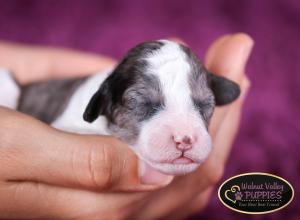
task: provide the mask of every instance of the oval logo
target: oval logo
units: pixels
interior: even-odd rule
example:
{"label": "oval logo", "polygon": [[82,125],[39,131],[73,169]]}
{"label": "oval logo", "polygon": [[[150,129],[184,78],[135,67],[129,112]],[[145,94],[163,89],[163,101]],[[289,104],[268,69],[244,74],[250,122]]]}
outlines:
{"label": "oval logo", "polygon": [[246,173],[242,174],[232,177],[224,182],[219,188],[218,192],[218,196],[221,202],[227,207],[238,212],[249,214],[263,214],[277,211],[285,207],[293,200],[294,194],[294,190],[290,183],[286,180],[278,176],[266,173],[258,173]]}

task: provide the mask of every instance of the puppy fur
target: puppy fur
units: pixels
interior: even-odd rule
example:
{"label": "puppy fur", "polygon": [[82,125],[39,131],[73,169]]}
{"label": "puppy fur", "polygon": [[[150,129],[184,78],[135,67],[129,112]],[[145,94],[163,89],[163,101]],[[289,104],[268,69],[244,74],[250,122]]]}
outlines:
{"label": "puppy fur", "polygon": [[194,171],[208,156],[212,148],[211,139],[208,133],[208,127],[215,105],[222,105],[230,103],[238,97],[240,92],[239,87],[236,83],[208,72],[193,52],[186,46],[167,40],[159,40],[140,44],[130,50],[114,69],[99,73],[87,78],[61,81],[52,81],[32,84],[22,88],[17,109],[28,114],[33,115],[59,129],[84,134],[103,134],[112,135],[128,143],[133,150],[141,159],[152,167],[166,174],[179,175]]}

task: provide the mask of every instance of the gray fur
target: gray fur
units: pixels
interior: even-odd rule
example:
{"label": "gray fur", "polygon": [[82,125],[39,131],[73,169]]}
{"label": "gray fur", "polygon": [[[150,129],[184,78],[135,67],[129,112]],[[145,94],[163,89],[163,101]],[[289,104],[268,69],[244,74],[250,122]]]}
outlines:
{"label": "gray fur", "polygon": [[[106,116],[108,128],[114,136],[118,137],[126,141],[127,143],[132,144],[138,136],[140,131],[140,125],[160,111],[164,109],[164,96],[161,88],[160,81],[157,77],[149,72],[150,66],[146,58],[150,54],[160,49],[165,43],[157,40],[140,44],[130,50],[113,71],[100,86],[99,90],[94,94],[85,110],[83,117],[86,122],[93,122],[100,115]],[[50,124],[63,113],[70,99],[78,87],[84,82],[86,78],[77,78],[79,79],[55,80],[31,84],[21,88],[21,96],[19,102],[18,110],[25,113],[33,116],[45,122]],[[223,87],[219,87],[219,84],[224,84],[225,79],[215,76],[215,88],[213,90],[211,84],[212,75],[205,68],[198,58],[188,47],[181,45],[180,47],[186,55],[186,60],[190,66],[189,84],[191,92],[191,97],[194,103],[194,107],[199,111],[207,126],[212,115],[216,104],[215,93],[221,99],[226,98],[225,104],[232,100],[230,92],[228,97],[223,95],[224,88],[231,87],[235,85],[228,81]]]}
{"label": "gray fur", "polygon": [[140,130],[139,128],[139,124],[145,122],[156,114],[164,108],[164,98],[160,84],[159,79],[155,76],[149,73],[147,74],[141,74],[133,85],[124,92],[122,99],[122,101],[118,107],[116,107],[112,114],[113,119],[114,119],[113,123],[109,123],[108,126],[112,133],[116,136],[126,141],[131,144],[135,142],[134,141],[138,136]]}
{"label": "gray fur", "polygon": [[144,58],[148,55],[160,49],[164,44],[163,42],[153,41],[151,42],[146,42],[138,45],[129,51],[121,61],[112,73],[102,84],[98,91],[95,93],[86,109],[84,116],[84,120],[91,122],[96,119],[99,115],[104,115],[108,121],[108,127],[114,136],[118,137],[130,144],[132,144],[139,135],[139,125],[151,117],[163,108],[164,100],[159,80],[156,76],[148,72],[149,68],[148,63]]}
{"label": "gray fur", "polygon": [[187,61],[190,65],[191,71],[189,79],[190,89],[191,89],[192,97],[194,104],[197,109],[201,114],[203,118],[206,123],[206,126],[208,126],[209,121],[213,113],[215,105],[214,95],[208,84],[208,73],[206,69],[202,63],[200,62],[198,57],[187,47],[181,44],[181,48],[185,53],[187,57]]}
{"label": "gray fur", "polygon": [[53,122],[56,118],[62,114],[66,107],[69,101],[73,94],[76,90],[87,78],[77,78],[75,79],[54,80],[37,82],[21,87],[21,94],[18,105],[17,110],[32,116],[44,122],[49,124]]}

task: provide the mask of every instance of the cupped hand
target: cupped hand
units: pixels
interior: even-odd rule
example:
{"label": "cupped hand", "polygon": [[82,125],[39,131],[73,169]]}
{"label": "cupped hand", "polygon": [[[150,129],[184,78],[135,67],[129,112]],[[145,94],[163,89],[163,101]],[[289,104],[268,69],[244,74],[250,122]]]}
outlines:
{"label": "cupped hand", "polygon": [[0,133],[0,218],[25,218],[58,219],[62,218],[99,219],[114,219],[118,216],[124,216],[124,207],[129,206],[134,201],[139,198],[142,192],[153,190],[161,185],[147,185],[140,182],[137,171],[137,158],[127,145],[116,139],[106,136],[78,135],[59,131],[46,125],[41,122],[23,114],[4,108],[0,106],[0,116],[1,120]]}
{"label": "cupped hand", "polygon": [[[25,218],[36,219],[120,219],[131,210],[130,205],[142,196],[142,192],[147,192],[167,184],[162,180],[156,184],[142,184],[138,175],[137,159],[135,155],[126,144],[112,137],[104,136],[78,135],[57,130],[33,118],[9,109],[0,106],[0,219]],[[22,84],[44,79],[78,76],[95,73],[116,64],[113,59],[97,55],[62,49],[57,49],[42,47],[21,45],[4,42],[0,42],[0,66],[11,71],[16,79]]]}
{"label": "cupped hand", "polygon": [[8,69],[14,73],[14,77],[18,80],[19,83],[24,84],[39,80],[44,80],[52,78],[62,78],[89,75],[96,72],[110,67],[116,63],[115,60],[107,56],[95,54],[91,54],[69,49],[64,49],[20,44],[0,41],[0,66]]}

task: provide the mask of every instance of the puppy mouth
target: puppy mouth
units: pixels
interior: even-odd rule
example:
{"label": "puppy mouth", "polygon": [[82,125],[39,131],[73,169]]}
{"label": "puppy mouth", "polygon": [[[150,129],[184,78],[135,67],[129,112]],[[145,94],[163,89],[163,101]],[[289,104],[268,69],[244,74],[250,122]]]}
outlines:
{"label": "puppy mouth", "polygon": [[142,156],[143,160],[153,168],[165,174],[170,175],[184,175],[186,174],[194,171],[204,162],[205,158],[201,158],[188,154],[188,152],[182,152],[181,154],[177,154],[175,158],[157,161],[153,160],[146,156]]}
{"label": "puppy mouth", "polygon": [[183,160],[181,159],[175,162],[181,161],[180,162],[180,163],[150,163],[150,167],[151,166],[161,172],[168,175],[184,175],[191,172],[195,171],[199,166],[201,164],[190,162],[185,161],[182,164]]}
{"label": "puppy mouth", "polygon": [[191,159],[189,158],[184,156],[181,156],[177,158],[172,161],[173,164],[187,164],[196,163]]}
{"label": "puppy mouth", "polygon": [[200,163],[197,162],[187,157],[183,156],[179,156],[171,161],[159,162],[152,162],[148,161],[149,165],[154,168],[163,173],[169,175],[183,175],[192,172],[198,168],[200,164]]}

